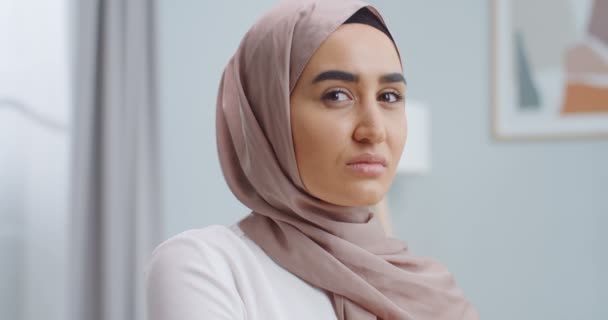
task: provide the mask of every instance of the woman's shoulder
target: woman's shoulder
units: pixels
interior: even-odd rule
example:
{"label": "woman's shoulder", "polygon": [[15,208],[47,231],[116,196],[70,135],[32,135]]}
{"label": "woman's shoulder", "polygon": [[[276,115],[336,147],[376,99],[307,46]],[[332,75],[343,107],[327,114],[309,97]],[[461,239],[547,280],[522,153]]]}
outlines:
{"label": "woman's shoulder", "polygon": [[187,230],[172,236],[161,243],[153,250],[153,255],[162,250],[167,250],[164,248],[173,246],[177,243],[186,242],[190,242],[191,244],[195,244],[215,246],[220,245],[220,246],[229,245],[241,241],[242,232],[236,224],[231,226],[219,225],[212,225],[201,228],[191,229]]}
{"label": "woman's shoulder", "polygon": [[[154,314],[153,319],[191,319],[189,316],[200,316],[212,314],[231,314],[230,319],[241,319],[244,311],[235,275],[242,272],[235,272],[242,269],[242,260],[248,257],[247,248],[237,226],[228,226],[214,225],[203,228],[188,230],[173,236],[163,242],[153,250],[146,269],[146,287],[150,314]],[[188,312],[189,317],[182,315],[181,312]],[[177,304],[186,308],[174,308]]]}
{"label": "woman's shoulder", "polygon": [[157,265],[162,266],[169,264],[181,264],[190,263],[203,264],[212,267],[219,264],[218,268],[234,259],[243,258],[239,252],[247,249],[245,242],[244,235],[237,225],[226,226],[222,225],[212,225],[202,228],[186,230],[167,239],[157,246],[152,252],[149,263],[150,267]]}

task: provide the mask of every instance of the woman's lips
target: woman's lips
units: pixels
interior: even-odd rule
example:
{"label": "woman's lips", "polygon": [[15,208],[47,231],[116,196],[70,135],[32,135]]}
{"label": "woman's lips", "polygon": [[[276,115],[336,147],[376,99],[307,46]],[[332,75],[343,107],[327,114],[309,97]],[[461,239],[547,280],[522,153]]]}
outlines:
{"label": "woman's lips", "polygon": [[386,168],[385,166],[379,163],[366,163],[361,162],[357,163],[352,163],[347,165],[347,167],[357,174],[364,176],[371,177],[377,177],[381,175],[385,172]]}
{"label": "woman's lips", "polygon": [[377,177],[381,175],[386,171],[387,163],[386,158],[380,155],[375,154],[365,153],[352,158],[347,164],[347,167],[355,173],[362,176],[371,177]]}

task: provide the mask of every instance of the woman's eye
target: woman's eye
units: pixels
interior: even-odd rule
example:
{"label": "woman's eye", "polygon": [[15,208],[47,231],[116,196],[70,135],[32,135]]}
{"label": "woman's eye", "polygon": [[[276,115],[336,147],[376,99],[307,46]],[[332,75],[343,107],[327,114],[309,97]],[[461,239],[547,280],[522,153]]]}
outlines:
{"label": "woman's eye", "polygon": [[334,90],[327,93],[323,96],[323,100],[326,100],[336,102],[340,102],[350,100],[350,98],[348,94],[342,91],[338,90]]}
{"label": "woman's eye", "polygon": [[384,102],[394,103],[402,100],[402,96],[399,94],[395,92],[386,92],[381,94],[380,93],[379,99]]}

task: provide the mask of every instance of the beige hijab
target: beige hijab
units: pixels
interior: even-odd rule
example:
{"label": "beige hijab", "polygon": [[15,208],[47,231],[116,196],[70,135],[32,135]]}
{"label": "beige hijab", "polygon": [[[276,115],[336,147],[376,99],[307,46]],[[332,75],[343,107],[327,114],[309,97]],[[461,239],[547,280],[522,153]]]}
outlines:
{"label": "beige hijab", "polygon": [[315,51],[328,36],[360,8],[367,7],[382,20],[378,12],[364,2],[356,0],[293,0],[282,2],[258,21],[247,33],[223,73],[217,101],[217,139],[219,156],[226,181],[237,198],[253,212],[238,223],[245,234],[258,244],[271,258],[295,275],[330,294],[338,319],[358,320],[363,319],[478,319],[477,315],[446,269],[432,260],[411,255],[404,243],[386,236],[379,220],[368,208],[339,207],[311,196],[303,185],[298,171],[292,139],[290,120],[290,94],[307,63]]}

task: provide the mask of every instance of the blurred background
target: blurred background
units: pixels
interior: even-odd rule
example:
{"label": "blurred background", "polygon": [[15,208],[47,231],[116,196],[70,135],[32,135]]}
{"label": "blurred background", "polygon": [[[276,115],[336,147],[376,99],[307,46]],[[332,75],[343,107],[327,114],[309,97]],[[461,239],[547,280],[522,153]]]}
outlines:
{"label": "blurred background", "polygon": [[[185,230],[215,224],[232,224],[248,213],[225,186],[218,162],[215,144],[215,99],[221,73],[245,32],[276,0],[179,1],[157,0],[0,0],[0,320],[144,319],[142,276],[148,254],[160,241]],[[496,11],[498,0],[426,1],[369,0],[382,13],[399,46],[408,80],[408,98],[423,107],[412,141],[421,141],[421,165],[400,171],[387,198],[394,234],[407,242],[414,253],[434,257],[446,264],[484,319],[608,319],[608,139],[603,136],[541,139],[498,139],[493,132],[493,78]]]}

